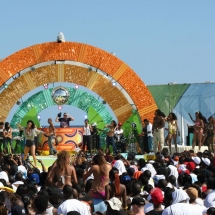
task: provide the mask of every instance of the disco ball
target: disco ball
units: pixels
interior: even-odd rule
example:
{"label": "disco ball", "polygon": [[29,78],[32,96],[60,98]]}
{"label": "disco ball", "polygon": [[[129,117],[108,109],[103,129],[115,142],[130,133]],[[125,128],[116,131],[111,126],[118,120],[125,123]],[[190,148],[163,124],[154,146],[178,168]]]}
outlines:
{"label": "disco ball", "polygon": [[52,98],[55,104],[56,103],[58,105],[62,105],[66,103],[68,101],[69,97],[69,92],[65,87],[59,86],[61,87],[55,87],[57,88],[53,89],[52,94]]}

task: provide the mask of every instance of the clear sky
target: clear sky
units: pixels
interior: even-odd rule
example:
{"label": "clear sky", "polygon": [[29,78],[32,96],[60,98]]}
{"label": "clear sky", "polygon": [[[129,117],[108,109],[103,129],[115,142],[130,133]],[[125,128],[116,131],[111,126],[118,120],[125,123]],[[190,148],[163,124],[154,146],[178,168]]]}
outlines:
{"label": "clear sky", "polygon": [[148,85],[153,85],[166,84],[170,82],[185,83],[200,83],[211,80],[215,82],[215,0],[209,0],[205,1],[201,0],[137,0],[133,1],[119,0],[98,1],[93,0],[77,1],[67,0],[55,1],[57,0],[34,1],[25,0],[15,1],[1,0],[1,10],[0,17],[1,23],[0,58],[4,58],[25,47],[40,43],[55,41],[57,36],[58,32],[62,31],[67,41],[79,42],[89,44],[110,52],[115,52],[117,57],[129,65],[142,79]]}

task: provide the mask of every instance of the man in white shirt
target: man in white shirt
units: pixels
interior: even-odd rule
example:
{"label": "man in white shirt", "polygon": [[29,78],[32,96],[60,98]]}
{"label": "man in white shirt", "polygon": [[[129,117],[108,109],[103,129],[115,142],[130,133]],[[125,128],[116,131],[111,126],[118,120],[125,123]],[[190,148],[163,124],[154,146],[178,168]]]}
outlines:
{"label": "man in white shirt", "polygon": [[86,204],[78,200],[74,199],[73,198],[73,190],[72,186],[68,185],[65,185],[63,189],[63,193],[64,197],[66,200],[59,206],[57,211],[59,215],[60,214],[67,215],[68,212],[72,211],[76,211],[80,213],[82,215],[91,215],[89,208]]}
{"label": "man in white shirt", "polygon": [[114,139],[116,140],[116,144],[117,150],[122,151],[120,152],[124,152],[126,149],[126,142],[125,144],[123,140],[124,138],[122,126],[122,123],[119,122],[117,126],[115,131],[114,132]]}
{"label": "man in white shirt", "polygon": [[145,135],[147,135],[148,143],[149,151],[152,152],[153,152],[153,139],[152,128],[152,124],[147,120],[149,119],[144,119],[144,121],[143,121],[145,125],[147,130],[144,134]]}
{"label": "man in white shirt", "polygon": [[179,190],[175,190],[172,194],[172,204],[168,207],[166,207],[162,214],[163,215],[202,215],[202,211],[194,205],[189,203],[190,198],[184,190],[177,189]]}

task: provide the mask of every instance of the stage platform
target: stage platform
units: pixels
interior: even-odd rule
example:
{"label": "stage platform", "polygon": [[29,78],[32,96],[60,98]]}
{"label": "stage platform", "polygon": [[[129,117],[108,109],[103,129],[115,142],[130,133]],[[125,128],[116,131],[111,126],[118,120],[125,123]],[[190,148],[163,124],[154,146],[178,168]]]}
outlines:
{"label": "stage platform", "polygon": [[[52,156],[48,155],[44,156],[46,155],[42,156],[37,156],[37,159],[41,159],[43,162],[46,168],[47,168],[52,165],[57,158],[57,156],[51,155]],[[192,146],[178,146],[178,152],[180,153],[186,151],[188,151],[192,149]],[[136,155],[136,157],[137,159],[144,158],[146,159],[146,155]],[[208,150],[208,147],[206,146],[202,146],[200,151],[203,152],[204,150]],[[198,152],[199,152],[197,145],[194,150],[196,154]],[[128,153],[122,153],[122,154],[126,159]],[[40,163],[37,162],[37,165],[40,170],[41,168],[41,167]],[[173,146],[172,149],[172,155],[175,151],[175,149]],[[168,146],[164,146],[164,148],[168,148],[169,150]],[[32,156],[30,156],[30,160],[32,160]]]}
{"label": "stage platform", "polygon": [[[180,154],[181,152],[188,151],[192,149],[192,146],[181,146],[179,145],[178,144],[177,149]],[[202,146],[200,151],[202,152],[206,150],[208,150],[208,146]],[[194,149],[195,154],[196,153],[199,152],[199,148],[197,145]],[[172,147],[172,154],[175,153],[175,147]],[[168,148],[169,151],[169,146],[164,146],[164,148]]]}

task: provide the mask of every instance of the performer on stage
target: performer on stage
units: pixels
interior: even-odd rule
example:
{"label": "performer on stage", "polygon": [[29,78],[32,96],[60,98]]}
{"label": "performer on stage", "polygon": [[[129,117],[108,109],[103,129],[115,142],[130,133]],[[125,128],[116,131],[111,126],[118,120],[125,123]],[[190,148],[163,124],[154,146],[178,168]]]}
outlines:
{"label": "performer on stage", "polygon": [[48,137],[49,153],[51,155],[56,155],[57,153],[56,149],[54,148],[52,144],[52,140],[55,139],[55,128],[54,126],[51,118],[48,119],[49,127],[49,133],[44,136],[47,136]]}
{"label": "performer on stage", "polygon": [[175,151],[177,154],[177,135],[180,135],[179,126],[178,128],[177,118],[176,116],[172,111],[167,118],[168,128],[166,128],[164,129],[168,131],[168,134],[165,140],[168,146],[169,146],[169,151],[171,155],[171,148],[172,138],[175,146]]}
{"label": "performer on stage", "polygon": [[122,123],[118,123],[118,124],[114,133],[114,137],[117,150],[121,152],[125,152],[126,150],[126,140],[125,140],[123,132],[124,132],[122,128]]}
{"label": "performer on stage", "polygon": [[[151,152],[153,152],[153,138],[152,129],[152,125],[149,121],[148,119],[144,119],[144,121],[143,121],[145,125],[145,131],[143,131],[144,136],[147,138],[147,141],[146,141],[148,145],[148,150]],[[146,151],[145,148],[144,150]]]}
{"label": "performer on stage", "polygon": [[115,131],[114,134],[117,141],[117,142],[121,142],[120,141],[123,135],[122,123],[118,123],[118,126],[117,126]]}
{"label": "performer on stage", "polygon": [[[194,129],[193,139],[192,144],[192,149],[194,149],[196,145],[197,140],[198,141],[199,151],[201,148],[202,139],[204,128],[203,116],[202,116],[201,112],[196,112],[195,114],[196,118],[195,120],[191,119],[195,122],[195,125],[193,126],[189,126],[188,124],[188,127],[193,127]],[[191,116],[190,113],[189,115]]]}
{"label": "performer on stage", "polygon": [[215,118],[211,116],[210,116],[208,120],[209,122],[207,131],[208,139],[208,148],[210,151],[214,151],[215,135]]}
{"label": "performer on stage", "polygon": [[70,121],[74,121],[74,118],[66,113],[63,114],[63,117],[61,117],[61,113],[59,113],[56,118],[55,120],[56,122],[60,122],[60,126],[61,128],[65,128],[70,127],[69,123]]}
{"label": "performer on stage", "polygon": [[4,122],[0,122],[0,152],[2,152],[2,150],[5,154],[4,143],[4,139],[3,132],[4,126]]}
{"label": "performer on stage", "polygon": [[[161,110],[157,109],[155,112],[155,116],[153,120],[153,126],[152,130],[154,133],[154,137],[153,141],[154,145],[154,152],[160,151],[161,152],[163,148],[164,144],[164,130],[165,124]],[[160,142],[160,147],[158,147],[158,145]]]}
{"label": "performer on stage", "polygon": [[83,146],[82,151],[86,150],[85,149],[86,144],[87,145],[87,149],[89,152],[90,154],[91,152],[91,147],[92,143],[91,136],[91,132],[93,131],[92,127],[89,123],[89,120],[87,119],[85,119],[83,136]]}
{"label": "performer on stage", "polygon": [[109,145],[112,145],[114,152],[117,153],[117,149],[114,141],[114,133],[116,129],[117,124],[115,120],[112,120],[110,125],[106,125],[105,127],[110,129],[109,130],[106,137],[106,147],[109,148]]}
{"label": "performer on stage", "polygon": [[23,127],[20,125],[19,124],[17,125],[19,130],[23,130],[25,132],[23,132],[25,137],[26,143],[25,142],[24,153],[24,162],[27,158],[28,153],[31,149],[31,154],[33,158],[34,162],[35,167],[36,166],[36,162],[35,149],[35,143],[34,139],[35,135],[41,134],[45,134],[45,132],[38,130],[35,126],[34,122],[32,120],[28,120],[27,122],[27,126],[25,127]]}
{"label": "performer on stage", "polygon": [[[9,122],[5,122],[5,125],[3,130],[4,142],[4,148],[7,152],[8,153],[13,153],[12,144],[12,127],[11,129],[10,124]],[[8,148],[8,142],[9,144],[9,151]]]}

